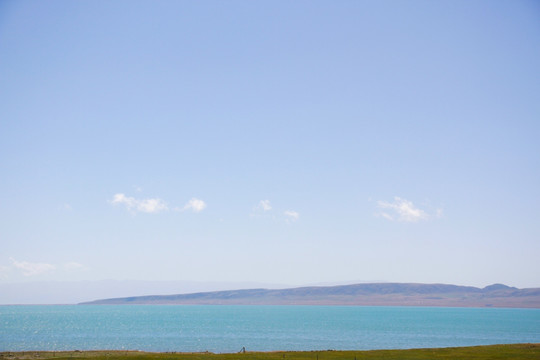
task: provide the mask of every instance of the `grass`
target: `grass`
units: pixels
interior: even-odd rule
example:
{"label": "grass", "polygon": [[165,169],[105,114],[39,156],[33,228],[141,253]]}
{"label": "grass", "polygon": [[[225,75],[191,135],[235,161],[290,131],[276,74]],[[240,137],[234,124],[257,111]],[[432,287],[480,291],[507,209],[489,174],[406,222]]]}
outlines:
{"label": "grass", "polygon": [[0,360],[90,360],[365,360],[394,359],[404,360],[469,359],[488,359],[492,360],[501,359],[540,360],[540,344],[511,344],[507,345],[498,345],[465,347],[422,349],[393,350],[353,351],[337,351],[255,352],[218,354],[210,353],[157,353],[133,351],[72,351],[52,352],[36,351],[14,352],[0,352]]}

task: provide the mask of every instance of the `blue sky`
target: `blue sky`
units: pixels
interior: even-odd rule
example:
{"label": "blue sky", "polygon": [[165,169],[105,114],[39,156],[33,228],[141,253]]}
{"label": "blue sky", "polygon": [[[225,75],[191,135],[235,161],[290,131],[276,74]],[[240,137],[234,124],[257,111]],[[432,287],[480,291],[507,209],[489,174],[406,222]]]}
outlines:
{"label": "blue sky", "polygon": [[520,287],[540,287],[540,71],[540,7],[536,1],[230,1],[226,2],[128,1],[3,1],[0,5],[0,283],[45,281],[118,280],[226,282],[253,282],[297,285],[324,282],[370,281],[435,282],[482,286],[498,282]]}

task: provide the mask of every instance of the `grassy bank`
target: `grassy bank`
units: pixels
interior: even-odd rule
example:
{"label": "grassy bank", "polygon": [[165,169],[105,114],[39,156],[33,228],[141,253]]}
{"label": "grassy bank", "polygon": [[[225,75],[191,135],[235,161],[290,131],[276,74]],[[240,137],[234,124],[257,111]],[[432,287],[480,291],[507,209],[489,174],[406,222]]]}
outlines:
{"label": "grassy bank", "polygon": [[409,360],[424,359],[501,359],[540,360],[540,344],[512,344],[510,345],[501,345],[466,347],[427,349],[392,350],[356,351],[319,351],[285,352],[250,352],[234,354],[194,353],[155,353],[132,351],[73,351],[51,352],[36,351],[16,352],[0,352],[0,360],[35,360],[39,359],[62,360],[167,360],[274,360],[368,360],[391,359]]}

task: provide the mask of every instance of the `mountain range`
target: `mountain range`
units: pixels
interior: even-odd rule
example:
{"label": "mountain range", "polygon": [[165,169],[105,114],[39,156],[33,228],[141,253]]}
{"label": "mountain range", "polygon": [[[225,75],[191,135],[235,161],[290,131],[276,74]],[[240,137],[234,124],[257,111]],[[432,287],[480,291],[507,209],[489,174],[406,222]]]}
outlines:
{"label": "mountain range", "polygon": [[204,292],[169,295],[152,295],[104,299],[81,303],[82,304],[124,305],[129,304],[150,304],[219,305],[352,305],[375,306],[420,306],[463,307],[504,307],[527,308],[540,308],[540,288],[520,289],[501,284],[495,284],[482,288],[443,284],[391,283],[369,283],[360,284],[333,286],[316,286],[281,289],[250,289]]}

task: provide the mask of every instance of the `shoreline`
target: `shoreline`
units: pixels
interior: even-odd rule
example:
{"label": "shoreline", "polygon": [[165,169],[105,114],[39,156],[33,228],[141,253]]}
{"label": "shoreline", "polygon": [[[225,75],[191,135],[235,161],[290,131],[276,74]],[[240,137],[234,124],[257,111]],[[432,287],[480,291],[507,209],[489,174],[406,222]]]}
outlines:
{"label": "shoreline", "polygon": [[540,343],[516,343],[512,344],[482,345],[459,347],[398,349],[360,350],[322,350],[300,351],[243,351],[231,353],[195,352],[154,352],[135,350],[84,350],[50,351],[29,350],[21,351],[0,351],[0,359],[24,360],[35,359],[62,359],[127,360],[131,359],[142,360],[198,360],[202,359],[223,360],[230,360],[245,356],[252,360],[357,360],[361,359],[370,360],[391,358],[408,359],[443,359],[452,358],[485,359],[504,356],[505,359],[540,359]]}
{"label": "shoreline", "polygon": [[357,307],[400,308],[433,308],[472,309],[512,309],[535,310],[540,309],[540,305],[528,306],[487,306],[465,305],[439,305],[405,304],[343,304],[339,303],[335,304],[328,303],[312,304],[253,304],[219,303],[180,303],[176,304],[170,303],[145,303],[105,304],[75,303],[73,304],[0,304],[0,307],[22,307],[26,306],[30,307],[41,306],[83,306],[81,307],[94,306],[98,307],[105,306],[121,307],[138,306],[177,306],[181,307],[198,306],[207,306],[211,307],[228,306],[257,306],[288,307],[293,306],[304,307],[304,306],[311,307]]}

